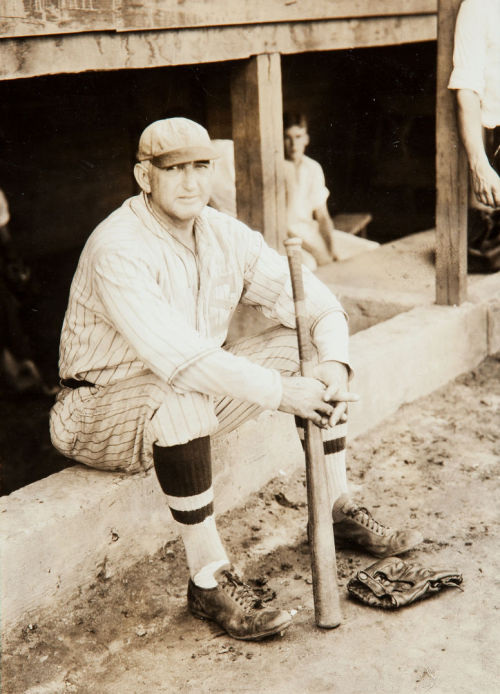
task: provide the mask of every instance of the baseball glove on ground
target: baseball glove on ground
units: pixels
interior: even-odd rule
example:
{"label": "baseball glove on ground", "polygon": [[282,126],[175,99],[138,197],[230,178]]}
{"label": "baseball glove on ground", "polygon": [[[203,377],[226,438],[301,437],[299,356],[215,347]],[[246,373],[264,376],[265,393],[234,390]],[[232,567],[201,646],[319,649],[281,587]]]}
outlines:
{"label": "baseball glove on ground", "polygon": [[358,571],[354,578],[350,580],[347,586],[349,594],[367,605],[389,609],[396,609],[430,596],[445,587],[459,587],[463,579],[461,574],[457,573],[455,569],[445,570],[427,568],[412,562],[406,562],[397,557],[390,557],[376,562],[366,569]]}

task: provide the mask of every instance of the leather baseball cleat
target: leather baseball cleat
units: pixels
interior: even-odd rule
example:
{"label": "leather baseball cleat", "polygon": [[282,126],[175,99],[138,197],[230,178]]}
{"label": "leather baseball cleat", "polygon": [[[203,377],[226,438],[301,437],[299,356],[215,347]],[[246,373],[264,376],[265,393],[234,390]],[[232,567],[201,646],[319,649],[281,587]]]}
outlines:
{"label": "leather baseball cleat", "polygon": [[291,616],[288,612],[278,609],[260,608],[261,600],[254,592],[251,587],[246,584],[231,570],[224,569],[215,574],[218,582],[217,587],[206,589],[198,587],[190,580],[188,586],[188,606],[192,614],[198,618],[212,620],[228,633],[234,639],[257,641],[285,630],[291,623]]}
{"label": "leather baseball cleat", "polygon": [[346,543],[353,543],[360,546],[376,557],[381,558],[393,556],[406,552],[422,542],[424,537],[418,530],[397,530],[383,525],[374,519],[369,510],[360,506],[346,495],[342,495],[334,505],[333,513],[334,517],[334,531],[335,541],[340,540]]}

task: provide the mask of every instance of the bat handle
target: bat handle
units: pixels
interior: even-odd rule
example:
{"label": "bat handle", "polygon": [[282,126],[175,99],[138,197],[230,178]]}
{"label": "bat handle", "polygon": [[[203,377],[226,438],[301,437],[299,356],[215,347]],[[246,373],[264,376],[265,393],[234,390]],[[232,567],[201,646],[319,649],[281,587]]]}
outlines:
{"label": "bat handle", "polygon": [[314,365],[313,358],[313,347],[309,327],[309,323],[307,315],[305,293],[302,272],[302,259],[301,255],[302,241],[299,237],[293,237],[283,241],[286,251],[289,265],[295,309],[296,327],[297,331],[301,376],[312,377]]}

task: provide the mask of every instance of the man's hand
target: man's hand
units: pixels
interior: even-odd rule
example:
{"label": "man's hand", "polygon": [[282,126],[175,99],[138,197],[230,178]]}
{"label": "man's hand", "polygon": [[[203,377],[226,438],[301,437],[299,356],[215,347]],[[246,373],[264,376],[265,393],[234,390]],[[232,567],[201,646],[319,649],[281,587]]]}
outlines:
{"label": "man's hand", "polygon": [[321,428],[327,428],[346,420],[347,403],[359,401],[359,396],[348,391],[348,370],[344,363],[330,361],[319,364],[315,369],[316,378],[292,377],[282,376],[283,395],[279,410],[296,415],[312,421]]}
{"label": "man's hand", "polygon": [[482,165],[475,167],[471,166],[471,179],[475,195],[478,200],[485,205],[494,208],[500,208],[500,177],[486,160]]}
{"label": "man's hand", "polygon": [[278,410],[296,415],[314,422],[318,427],[326,428],[330,419],[334,412],[334,408],[325,398],[326,388],[320,381],[314,378],[308,378],[300,376],[282,376],[283,396]]}
{"label": "man's hand", "polygon": [[359,400],[359,395],[349,392],[348,384],[349,374],[347,366],[340,362],[328,361],[320,364],[315,368],[315,375],[325,386],[324,396],[325,401],[333,405],[333,410],[329,417],[327,426],[333,427],[336,423],[346,421],[347,406],[349,402],[355,402]]}

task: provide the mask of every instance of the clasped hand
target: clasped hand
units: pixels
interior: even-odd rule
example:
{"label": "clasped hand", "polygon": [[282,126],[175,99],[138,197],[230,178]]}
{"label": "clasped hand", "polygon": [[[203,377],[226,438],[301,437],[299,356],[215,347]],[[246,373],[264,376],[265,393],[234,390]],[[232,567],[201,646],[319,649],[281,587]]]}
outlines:
{"label": "clasped hand", "polygon": [[500,177],[487,161],[482,167],[478,167],[471,169],[473,186],[476,197],[482,204],[495,209],[500,207]]}
{"label": "clasped hand", "polygon": [[346,421],[347,406],[349,402],[355,402],[359,400],[359,396],[348,389],[348,368],[340,362],[324,362],[315,368],[313,378],[298,376],[282,376],[283,394],[279,410],[311,420],[320,428],[326,428],[331,427],[340,422]]}

